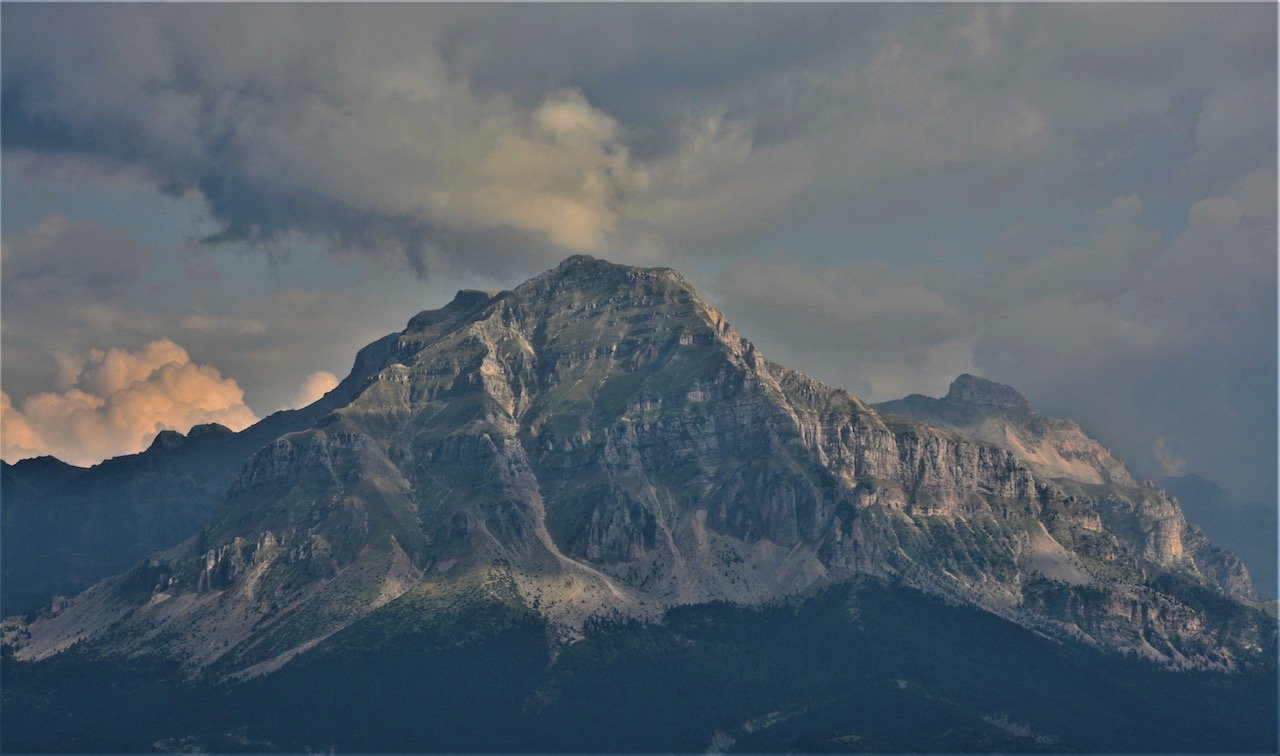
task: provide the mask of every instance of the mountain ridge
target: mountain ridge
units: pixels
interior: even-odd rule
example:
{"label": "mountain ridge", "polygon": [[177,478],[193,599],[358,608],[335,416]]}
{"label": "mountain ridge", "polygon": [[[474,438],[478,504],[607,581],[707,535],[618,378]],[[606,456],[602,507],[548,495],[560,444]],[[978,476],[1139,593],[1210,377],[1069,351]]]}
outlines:
{"label": "mountain ridge", "polygon": [[[866,574],[891,579],[980,607],[1049,635],[1136,653],[1176,667],[1235,668],[1265,651],[1268,621],[1245,601],[1220,618],[1198,607],[1200,592],[1248,599],[1249,577],[1239,560],[1211,546],[1160,491],[1113,478],[1042,480],[1016,451],[888,413],[763,358],[675,270],[631,268],[579,255],[507,292],[465,292],[364,349],[341,386],[348,398],[304,428],[278,436],[250,457],[207,527],[189,542],[91,589],[60,609],[5,628],[17,660],[36,660],[87,641],[121,654],[146,649],[180,659],[192,672],[216,667],[226,674],[268,674],[329,636],[418,589],[441,590],[472,575],[505,574],[522,600],[569,638],[599,617],[657,618],[671,606],[721,600],[754,605]],[[992,389],[972,379],[957,394],[986,397]],[[1021,412],[1022,402],[997,390],[997,406]]]}
{"label": "mountain ridge", "polygon": [[885,413],[919,420],[942,427],[950,428],[968,436],[1011,450],[1045,479],[1064,478],[1085,483],[1136,486],[1138,482],[1119,460],[1115,459],[1106,447],[1086,435],[1075,421],[1041,416],[1034,412],[1026,398],[1013,387],[968,374],[961,374],[950,385],[946,395],[937,399],[918,394],[876,404],[876,409]]}

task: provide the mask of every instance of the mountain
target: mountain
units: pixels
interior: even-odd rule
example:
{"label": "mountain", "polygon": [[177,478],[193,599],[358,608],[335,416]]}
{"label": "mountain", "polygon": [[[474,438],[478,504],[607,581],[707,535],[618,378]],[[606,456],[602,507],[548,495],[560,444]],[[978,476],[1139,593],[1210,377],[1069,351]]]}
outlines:
{"label": "mountain", "polygon": [[[1139,484],[1121,462],[1071,420],[1045,417],[1034,412],[1026,399],[1012,387],[963,373],[953,381],[945,397],[933,398],[917,394],[875,405],[876,411],[929,423],[1008,450],[1042,479],[1053,481],[1064,490],[1106,500],[1113,495],[1126,500],[1144,502],[1146,523],[1169,519],[1183,532],[1184,545],[1200,552],[1202,565],[1230,557],[1216,556],[1208,536],[1241,557],[1264,596],[1275,595],[1276,530],[1275,507],[1231,503],[1218,485],[1194,475],[1162,479],[1162,491],[1153,491],[1150,484]],[[1243,583],[1234,589],[1244,593]],[[1186,526],[1188,518],[1197,525]]]}
{"label": "mountain", "polygon": [[[183,725],[154,743],[171,751],[184,731],[201,747],[254,750],[328,746],[266,725],[253,704],[238,710],[264,742],[218,740],[246,726],[202,713],[207,696],[292,706],[327,684],[335,723],[349,707],[399,713],[418,695],[441,707],[423,720],[426,740],[388,741],[342,729],[345,748],[525,750],[544,747],[508,728],[591,712],[593,687],[619,684],[590,659],[612,660],[656,687],[635,699],[643,711],[711,659],[758,658],[763,670],[799,665],[817,688],[783,695],[761,678],[713,673],[702,683],[765,684],[761,698],[729,696],[725,717],[756,710],[760,723],[716,726],[730,740],[767,745],[746,736],[794,716],[818,733],[868,696],[839,694],[863,667],[904,693],[893,700],[923,708],[933,732],[966,735],[918,742],[899,732],[830,735],[923,748],[1036,746],[1036,730],[1007,712],[957,703],[957,679],[926,670],[1000,656],[1002,637],[1074,682],[1072,693],[1097,699],[1099,679],[1076,673],[1128,653],[1156,678],[1183,669],[1188,688],[1172,685],[1168,707],[1188,718],[1169,733],[1207,727],[1205,699],[1241,702],[1230,681],[1274,677],[1275,622],[1252,603],[1248,573],[1236,557],[1209,544],[1163,491],[1133,482],[1109,454],[1080,465],[1054,447],[1077,477],[1049,475],[1058,458],[1002,445],[882,410],[765,359],[672,269],[623,267],[580,255],[508,292],[466,291],[366,349],[341,393],[304,428],[279,435],[251,456],[200,533],[61,605],[3,624],[7,673],[27,693],[5,705],[29,722],[60,722],[52,691],[67,676],[111,668],[137,688],[137,722],[165,711]],[[894,601],[943,633],[984,634],[965,660],[935,653],[959,641],[930,638],[936,650],[906,647],[907,627],[892,628]],[[814,628],[869,646],[831,651],[837,675],[802,649],[771,647],[769,627],[802,644],[819,642],[797,617],[814,617]],[[1032,423],[1025,401],[970,379],[957,397]],[[688,749],[688,740],[568,740],[584,749]],[[645,649],[681,668],[662,684],[641,668]],[[85,744],[59,723],[48,737],[72,749]],[[494,695],[491,712],[464,715],[459,707]],[[1088,741],[1081,719],[1069,741],[1093,748],[1122,741]],[[1237,713],[1276,698],[1265,685]],[[863,653],[880,643],[898,662]],[[683,650],[695,645],[712,655],[691,661]],[[87,694],[77,709],[90,718],[94,699]],[[716,717],[694,711],[697,729]],[[1054,440],[1071,434],[1050,423]]]}
{"label": "mountain", "polygon": [[237,434],[218,424],[196,425],[186,435],[170,430],[159,433],[149,448],[140,453],[116,457],[89,468],[74,467],[49,456],[0,464],[0,614],[28,613],[50,603],[57,596],[72,596],[102,579],[126,570],[151,553],[176,545],[204,527],[249,456],[283,434],[307,428],[334,409],[345,404],[364,383],[372,363],[380,363],[385,341],[379,341],[362,350],[348,379],[324,397],[304,409],[277,412]]}
{"label": "mountain", "polygon": [[28,612],[50,602],[55,594],[73,595],[103,578],[126,569],[153,551],[172,545],[193,533],[207,520],[219,498],[219,477],[225,485],[234,474],[201,461],[205,454],[218,452],[232,432],[221,426],[203,426],[193,429],[192,443],[172,430],[161,433],[147,452],[114,459],[89,469],[74,467],[50,457],[23,460],[13,465],[3,463],[0,511],[0,605],[5,613]]}

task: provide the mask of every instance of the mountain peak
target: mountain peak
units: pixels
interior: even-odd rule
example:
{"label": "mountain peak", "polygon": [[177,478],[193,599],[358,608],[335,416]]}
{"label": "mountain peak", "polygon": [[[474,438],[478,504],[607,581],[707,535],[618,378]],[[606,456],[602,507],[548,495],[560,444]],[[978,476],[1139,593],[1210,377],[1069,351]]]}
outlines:
{"label": "mountain peak", "polygon": [[221,424],[214,422],[209,423],[199,424],[192,427],[187,434],[187,439],[193,439],[205,436],[221,436],[235,433],[227,427]]}
{"label": "mountain peak", "polygon": [[566,270],[601,263],[612,264],[605,260],[586,254],[576,254],[566,258],[557,266],[556,270]]}
{"label": "mountain peak", "polygon": [[584,254],[569,256],[555,267],[521,285],[518,289],[525,290],[552,281],[562,284],[569,283],[581,286],[596,281],[620,282],[625,280],[631,282],[665,280],[691,288],[686,280],[674,269],[667,267],[647,267],[622,264]]}
{"label": "mountain peak", "polygon": [[1085,434],[1078,424],[1070,420],[1040,416],[1032,410],[1027,399],[1012,387],[969,374],[961,374],[952,383],[947,394],[939,399],[916,394],[875,405],[879,411],[949,428],[1012,452],[1044,479],[1065,479],[1092,484],[1111,483],[1134,487],[1136,483],[1121,461],[1113,457],[1107,448]]}
{"label": "mountain peak", "polygon": [[489,290],[461,289],[457,293],[446,307],[468,309],[487,304],[503,292],[499,290]]}
{"label": "mountain peak", "polygon": [[555,267],[532,279],[529,283],[543,279],[562,281],[578,279],[589,279],[626,269],[629,267],[585,254],[578,254],[565,258]]}
{"label": "mountain peak", "polygon": [[1029,411],[1030,407],[1026,397],[1010,386],[965,373],[958,376],[951,384],[945,399],[949,401],[967,404]]}
{"label": "mountain peak", "polygon": [[168,450],[174,449],[181,445],[185,440],[185,436],[181,433],[175,430],[163,430],[158,433],[147,451],[151,451],[159,449]]}

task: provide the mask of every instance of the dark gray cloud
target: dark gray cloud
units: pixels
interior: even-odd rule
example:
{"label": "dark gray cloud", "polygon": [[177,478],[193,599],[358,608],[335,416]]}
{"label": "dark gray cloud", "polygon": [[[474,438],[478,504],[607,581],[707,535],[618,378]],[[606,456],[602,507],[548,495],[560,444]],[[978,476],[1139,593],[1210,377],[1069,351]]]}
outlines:
{"label": "dark gray cloud", "polygon": [[[614,117],[587,100],[570,80],[543,88],[527,102],[504,91],[482,91],[440,55],[441,39],[465,10],[417,7],[380,9],[267,7],[17,9],[5,27],[5,147],[9,150],[56,150],[102,156],[135,166],[175,195],[195,189],[221,227],[209,241],[260,244],[299,230],[341,248],[403,252],[419,274],[435,265],[453,268],[482,265],[471,254],[499,239],[546,264],[566,250],[610,251],[637,259],[655,256],[666,241],[698,236],[710,224],[750,225],[753,216],[785,202],[801,180],[806,162],[755,148],[750,129],[728,122],[715,110],[690,114],[661,137],[668,148],[648,159],[630,154],[630,131]],[[767,170],[775,181],[755,181]]]}
{"label": "dark gray cloud", "polygon": [[[596,251],[640,259],[735,241],[780,216],[831,226],[832,204],[861,224],[934,213],[1008,213],[1057,201],[1085,218],[1100,198],[1133,191],[1135,175],[1173,169],[1167,154],[1189,143],[1203,146],[1199,169],[1166,179],[1173,187],[1222,180],[1269,131],[1255,118],[1235,118],[1270,83],[1266,10],[959,7],[789,6],[711,6],[678,7],[386,7],[373,10],[338,6],[13,8],[4,38],[5,149],[58,150],[117,160],[145,173],[170,192],[198,191],[220,227],[213,241],[261,243],[301,230],[338,247],[407,254],[416,271],[471,265],[470,254],[507,239],[505,259],[524,253],[543,263],[563,250]],[[1214,113],[1198,130],[1172,115],[1201,109]]]}
{"label": "dark gray cloud", "polygon": [[[1194,205],[1186,229],[1172,240],[1123,263],[1130,280],[1104,266],[1095,267],[1102,287],[1054,287],[1047,279],[1039,297],[1029,297],[993,321],[974,347],[976,364],[1038,393],[1045,408],[1073,416],[1108,439],[1122,455],[1150,475],[1179,473],[1175,466],[1160,470],[1160,450],[1184,461],[1190,470],[1217,470],[1233,490],[1265,500],[1273,493],[1276,470],[1276,336],[1275,177],[1270,170],[1247,175],[1233,189]],[[1086,251],[1062,250],[1088,270],[1091,254],[1105,249],[1105,227]]]}
{"label": "dark gray cloud", "polygon": [[784,265],[743,262],[722,273],[716,290],[728,315],[747,333],[755,334],[764,351],[880,401],[915,391],[939,395],[954,374],[972,370],[1021,388],[1044,413],[1075,418],[1147,477],[1210,470],[1240,495],[1268,501],[1274,494],[1276,467],[1276,196],[1274,172],[1263,169],[1248,173],[1222,194],[1205,198],[1191,208],[1186,228],[1169,241],[1143,223],[1140,199],[1122,196],[1096,213],[1085,237],[1068,243],[1040,242],[1040,249],[1025,251],[1007,237],[1000,239],[982,276],[944,275],[915,266],[892,274],[856,265],[805,273]]}
{"label": "dark gray cloud", "polygon": [[800,368],[824,381],[879,400],[917,391],[930,392],[946,385],[948,378],[971,367],[969,360],[976,321],[955,299],[956,291],[970,284],[946,275],[941,281],[918,270],[907,276],[880,263],[849,264],[810,273],[787,264],[747,261],[725,270],[711,290],[732,320],[774,360]]}
{"label": "dark gray cloud", "polygon": [[[5,158],[80,164],[84,173],[124,172],[206,209],[205,246],[284,258],[297,245],[330,248],[345,265],[366,261],[367,287],[353,294],[337,282],[289,281],[252,299],[234,295],[234,280],[188,306],[139,296],[157,280],[133,281],[142,253],[102,224],[32,257],[36,237],[5,232],[5,386],[23,387],[54,378],[68,354],[168,337],[242,382],[251,405],[287,401],[307,371],[336,370],[359,335],[396,327],[411,303],[394,295],[375,307],[367,294],[407,270],[441,289],[467,278],[509,286],[571,252],[588,251],[626,262],[674,262],[702,280],[744,332],[774,357],[875,399],[942,390],[956,371],[978,371],[1019,386],[1044,410],[1074,416],[1148,475],[1177,462],[1252,495],[1274,498],[1276,13],[1272,5],[514,5],[5,6],[0,103]],[[54,272],[69,265],[116,283],[96,287]],[[173,274],[169,289],[196,283]],[[52,294],[38,301],[38,277]]]}

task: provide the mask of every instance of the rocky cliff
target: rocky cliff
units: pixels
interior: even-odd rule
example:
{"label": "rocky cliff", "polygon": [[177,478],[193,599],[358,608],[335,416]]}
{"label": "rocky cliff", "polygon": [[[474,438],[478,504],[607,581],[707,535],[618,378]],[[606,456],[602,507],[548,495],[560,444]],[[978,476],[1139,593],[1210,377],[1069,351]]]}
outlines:
{"label": "rocky cliff", "polygon": [[[19,659],[39,659],[86,640],[114,653],[162,653],[196,669],[243,677],[270,672],[328,636],[413,591],[439,591],[474,575],[503,574],[526,602],[570,637],[592,616],[656,617],[672,605],[721,600],[755,604],[861,575],[877,575],[977,605],[1043,632],[1108,648],[1135,651],[1172,666],[1233,668],[1262,652],[1271,621],[1247,602],[1250,582],[1242,566],[1187,526],[1175,503],[1155,489],[1134,484],[1120,464],[1062,421],[1047,421],[1035,451],[951,424],[934,425],[886,412],[766,360],[675,272],[576,257],[508,292],[464,292],[362,352],[347,400],[299,432],[284,434],[255,453],[202,533],[30,622],[8,622],[5,635]],[[1039,423],[1016,393],[967,378],[953,388],[955,403]],[[1080,476],[1060,476],[1059,458]]]}

